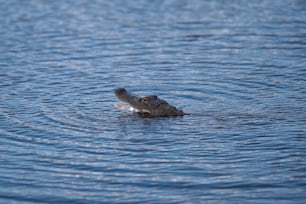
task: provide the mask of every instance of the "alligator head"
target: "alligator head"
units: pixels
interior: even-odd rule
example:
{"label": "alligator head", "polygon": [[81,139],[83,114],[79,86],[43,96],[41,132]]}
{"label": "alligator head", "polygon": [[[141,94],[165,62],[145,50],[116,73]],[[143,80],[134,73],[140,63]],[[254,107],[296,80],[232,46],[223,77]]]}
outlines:
{"label": "alligator head", "polygon": [[119,88],[114,91],[118,99],[124,102],[128,103],[141,114],[145,116],[157,117],[178,116],[183,116],[184,112],[181,110],[179,110],[175,107],[170,105],[164,100],[158,98],[157,96],[153,95],[143,97],[139,97],[127,91],[123,88]]}

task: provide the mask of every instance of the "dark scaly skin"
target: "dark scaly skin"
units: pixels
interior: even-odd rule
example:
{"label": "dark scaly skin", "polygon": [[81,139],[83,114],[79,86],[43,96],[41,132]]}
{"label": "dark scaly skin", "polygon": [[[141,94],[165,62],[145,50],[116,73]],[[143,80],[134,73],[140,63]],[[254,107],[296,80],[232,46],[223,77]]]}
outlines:
{"label": "dark scaly skin", "polygon": [[119,88],[114,91],[118,99],[122,101],[130,104],[133,108],[138,110],[140,114],[143,114],[144,116],[153,117],[158,117],[179,116],[183,116],[184,112],[181,110],[179,110],[175,107],[170,105],[164,100],[158,98],[157,96],[153,95],[143,97],[139,97],[127,91],[123,88]]}

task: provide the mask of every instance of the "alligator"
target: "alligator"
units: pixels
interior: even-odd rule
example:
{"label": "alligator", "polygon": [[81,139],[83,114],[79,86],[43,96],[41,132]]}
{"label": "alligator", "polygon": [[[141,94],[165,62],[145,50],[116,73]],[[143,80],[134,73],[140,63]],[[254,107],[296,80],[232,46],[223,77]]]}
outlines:
{"label": "alligator", "polygon": [[159,98],[155,95],[151,95],[143,97],[138,97],[138,96],[127,91],[123,88],[116,88],[114,92],[116,96],[118,99],[131,105],[133,109],[134,109],[141,115],[145,117],[160,117],[179,116],[183,116],[185,113],[181,110],[179,110],[175,107],[167,103],[166,101]]}

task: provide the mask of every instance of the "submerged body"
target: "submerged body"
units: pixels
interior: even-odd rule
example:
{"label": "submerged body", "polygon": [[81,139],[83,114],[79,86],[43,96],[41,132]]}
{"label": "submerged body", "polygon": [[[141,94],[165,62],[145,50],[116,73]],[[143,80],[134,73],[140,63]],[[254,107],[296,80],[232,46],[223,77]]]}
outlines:
{"label": "submerged body", "polygon": [[157,96],[153,95],[143,97],[139,97],[127,91],[123,88],[119,88],[115,90],[115,94],[119,100],[128,103],[141,114],[144,114],[145,116],[158,117],[179,116],[183,116],[184,112],[169,104],[164,100],[158,98]]}

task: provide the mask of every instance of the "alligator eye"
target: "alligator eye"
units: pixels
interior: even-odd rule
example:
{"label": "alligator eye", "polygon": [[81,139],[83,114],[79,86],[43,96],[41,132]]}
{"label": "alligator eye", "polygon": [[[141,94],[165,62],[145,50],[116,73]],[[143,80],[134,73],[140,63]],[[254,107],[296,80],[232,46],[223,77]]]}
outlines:
{"label": "alligator eye", "polygon": [[150,105],[147,103],[149,103],[148,99],[149,98],[145,97],[141,99],[141,102],[147,105]]}

